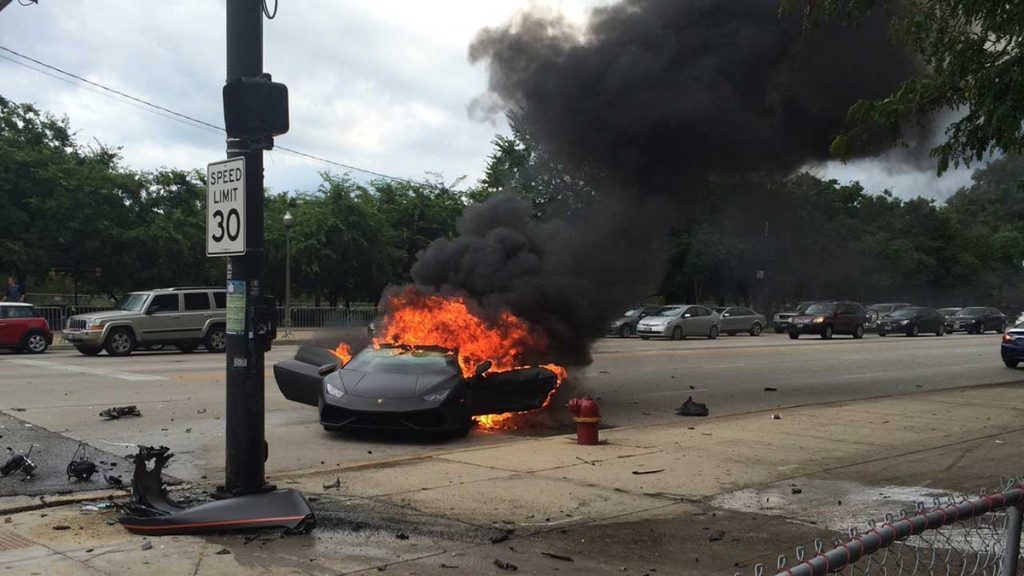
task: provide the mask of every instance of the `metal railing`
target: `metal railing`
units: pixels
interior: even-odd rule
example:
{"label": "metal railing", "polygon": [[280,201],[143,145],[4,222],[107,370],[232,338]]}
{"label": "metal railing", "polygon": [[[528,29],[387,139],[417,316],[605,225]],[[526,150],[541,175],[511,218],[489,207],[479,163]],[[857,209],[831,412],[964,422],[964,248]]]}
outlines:
{"label": "metal railing", "polygon": [[278,315],[279,327],[294,329],[311,329],[365,327],[380,318],[382,314],[379,309],[371,307],[361,308],[300,307],[292,306],[291,311],[291,323],[286,322],[286,316],[284,308],[278,308]]}
{"label": "metal railing", "polygon": [[105,311],[112,309],[110,306],[103,307],[95,306],[34,306],[42,317],[46,319],[50,326],[51,330],[64,330],[67,326],[67,319],[76,314],[84,314]]}
{"label": "metal railing", "polygon": [[[907,575],[1016,576],[1020,554],[1021,518],[1024,501],[1024,480],[1017,480],[1004,491],[971,499],[935,499],[931,509],[918,502],[916,512],[901,511],[899,517],[887,516],[882,524],[872,524],[867,532],[861,533],[851,530],[847,541],[836,541],[834,548],[825,550],[821,540],[816,540],[814,555],[808,558],[804,547],[796,548],[796,565],[788,566],[787,556],[778,556],[775,576],[823,576],[829,574],[901,576]],[[754,576],[765,575],[765,565],[759,564],[754,566]]]}

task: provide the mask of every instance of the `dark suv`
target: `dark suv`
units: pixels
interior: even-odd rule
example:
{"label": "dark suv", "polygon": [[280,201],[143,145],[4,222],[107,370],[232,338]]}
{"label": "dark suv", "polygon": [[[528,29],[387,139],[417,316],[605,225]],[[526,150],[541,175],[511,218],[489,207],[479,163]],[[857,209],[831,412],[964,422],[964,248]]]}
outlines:
{"label": "dark suv", "polygon": [[797,339],[803,334],[817,334],[823,339],[831,339],[834,334],[850,334],[856,339],[862,338],[864,334],[864,327],[868,320],[865,308],[860,303],[844,301],[834,301],[832,302],[818,302],[808,307],[798,316],[792,318],[788,331],[790,339]]}

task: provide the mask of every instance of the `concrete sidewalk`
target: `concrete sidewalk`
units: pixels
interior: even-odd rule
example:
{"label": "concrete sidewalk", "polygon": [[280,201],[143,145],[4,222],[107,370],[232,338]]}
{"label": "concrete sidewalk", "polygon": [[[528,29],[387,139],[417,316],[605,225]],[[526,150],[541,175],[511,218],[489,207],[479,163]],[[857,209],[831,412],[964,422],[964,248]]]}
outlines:
{"label": "concrete sidewalk", "polygon": [[[583,448],[567,436],[524,440],[495,446],[445,452],[409,460],[291,474],[271,479],[280,486],[300,489],[310,497],[322,527],[310,535],[281,538],[275,533],[255,536],[167,537],[152,540],[152,549],[143,549],[146,540],[107,524],[110,513],[82,513],[76,504],[8,515],[0,526],[0,574],[125,574],[158,569],[160,574],[341,574],[384,571],[401,574],[504,574],[495,561],[514,564],[522,573],[595,574],[731,574],[759,559],[769,561],[791,546],[833,534],[827,522],[817,522],[819,514],[862,521],[829,492],[861,485],[867,493],[885,492],[888,486],[926,487],[932,491],[976,491],[1022,471],[1019,448],[1024,438],[1024,384],[924,393],[865,401],[784,410],[718,418],[681,419],[673,423],[602,431],[603,445]],[[732,495],[791,484],[809,487],[787,504],[799,513],[781,514],[778,502],[732,507]],[[898,500],[885,500],[880,505],[898,509]],[[340,488],[324,488],[339,480]]]}

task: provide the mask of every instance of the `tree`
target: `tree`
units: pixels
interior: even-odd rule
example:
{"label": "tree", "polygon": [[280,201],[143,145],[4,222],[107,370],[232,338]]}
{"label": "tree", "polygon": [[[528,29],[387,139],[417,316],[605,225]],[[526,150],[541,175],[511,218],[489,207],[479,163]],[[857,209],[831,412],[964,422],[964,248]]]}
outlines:
{"label": "tree", "polygon": [[805,4],[809,23],[825,17],[840,17],[855,21],[878,9],[884,9],[890,18],[895,34],[920,56],[922,65],[920,73],[902,84],[893,94],[880,100],[859,102],[850,110],[851,128],[836,138],[832,147],[834,155],[845,156],[865,137],[880,127],[893,143],[901,143],[914,124],[928,122],[936,115],[950,110],[963,114],[948,127],[945,141],[933,149],[940,174],[952,166],[969,165],[995,152],[1018,153],[1024,151],[1024,83],[1020,72],[1024,57],[1024,3],[986,0],[786,0],[785,5]]}

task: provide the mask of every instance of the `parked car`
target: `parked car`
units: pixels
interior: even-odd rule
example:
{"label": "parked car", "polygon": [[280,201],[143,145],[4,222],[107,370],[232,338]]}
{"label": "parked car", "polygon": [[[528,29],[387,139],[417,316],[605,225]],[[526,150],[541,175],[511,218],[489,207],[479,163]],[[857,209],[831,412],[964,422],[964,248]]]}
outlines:
{"label": "parked car", "polygon": [[945,318],[935,310],[927,307],[905,307],[892,312],[878,319],[876,329],[879,335],[884,337],[889,334],[899,333],[915,337],[922,333],[931,333],[942,337],[945,333]]}
{"label": "parked car", "polygon": [[958,307],[949,307],[945,308],[941,308],[937,310],[939,314],[941,314],[944,318],[948,318],[954,315],[962,309]]}
{"label": "parked car", "polygon": [[734,336],[741,332],[746,332],[753,336],[759,336],[766,324],[766,319],[763,315],[759,314],[748,308],[736,306],[736,307],[715,308],[714,311],[721,319],[720,326],[720,330],[731,336]]}
{"label": "parked car", "polygon": [[636,333],[637,325],[641,319],[657,311],[663,307],[660,306],[647,306],[630,309],[626,311],[622,317],[609,324],[608,333],[624,338],[628,337]]}
{"label": "parked car", "polygon": [[799,315],[809,306],[815,303],[815,301],[796,302],[792,308],[775,314],[773,318],[773,327],[776,334],[781,334],[787,331],[790,325],[792,318]]}
{"label": "parked car", "polygon": [[857,302],[837,301],[835,302],[819,302],[807,307],[801,314],[791,319],[791,323],[788,332],[791,339],[797,339],[803,334],[817,334],[823,339],[830,339],[836,334],[850,334],[856,339],[862,338],[864,334],[864,327],[867,321],[867,315],[863,306]]}
{"label": "parked car", "polygon": [[897,310],[913,306],[913,304],[907,303],[877,303],[866,306],[866,312],[868,317],[868,321],[864,327],[868,330],[875,330],[879,319]]}
{"label": "parked car", "polygon": [[473,376],[468,377],[463,374],[456,351],[437,348],[381,347],[369,346],[341,365],[338,358],[328,351],[303,346],[294,358],[274,364],[274,373],[279,389],[287,400],[318,407],[320,424],[328,431],[347,429],[387,429],[426,432],[451,432],[466,434],[472,428],[472,416],[534,410],[542,407],[557,384],[557,375],[545,367],[522,368],[489,374],[490,360],[477,365]]}
{"label": "parked car", "polygon": [[219,287],[180,287],[129,293],[121,299],[114,310],[71,316],[63,336],[82,354],[93,356],[105,349],[110,356],[127,356],[137,348],[171,344],[184,353],[192,352],[202,344],[209,352],[224,352],[226,348],[226,289]]}
{"label": "parked car", "polygon": [[655,336],[679,340],[689,336],[703,336],[709,339],[715,339],[719,336],[721,319],[715,312],[708,308],[698,305],[671,305],[660,308],[656,313],[650,315],[639,321],[636,333],[645,340]]}
{"label": "parked car", "polygon": [[49,324],[30,303],[1,302],[0,307],[0,348],[6,348],[36,354],[44,353],[52,343],[53,337]]}
{"label": "parked car", "polygon": [[946,331],[951,333],[961,331],[971,334],[981,334],[990,330],[998,332],[1004,332],[1008,323],[1007,316],[995,308],[987,307],[966,307],[946,319]]}
{"label": "parked car", "polygon": [[1005,365],[1010,368],[1015,368],[1022,362],[1024,362],[1024,323],[1021,323],[1004,333],[1001,344],[1001,357]]}

